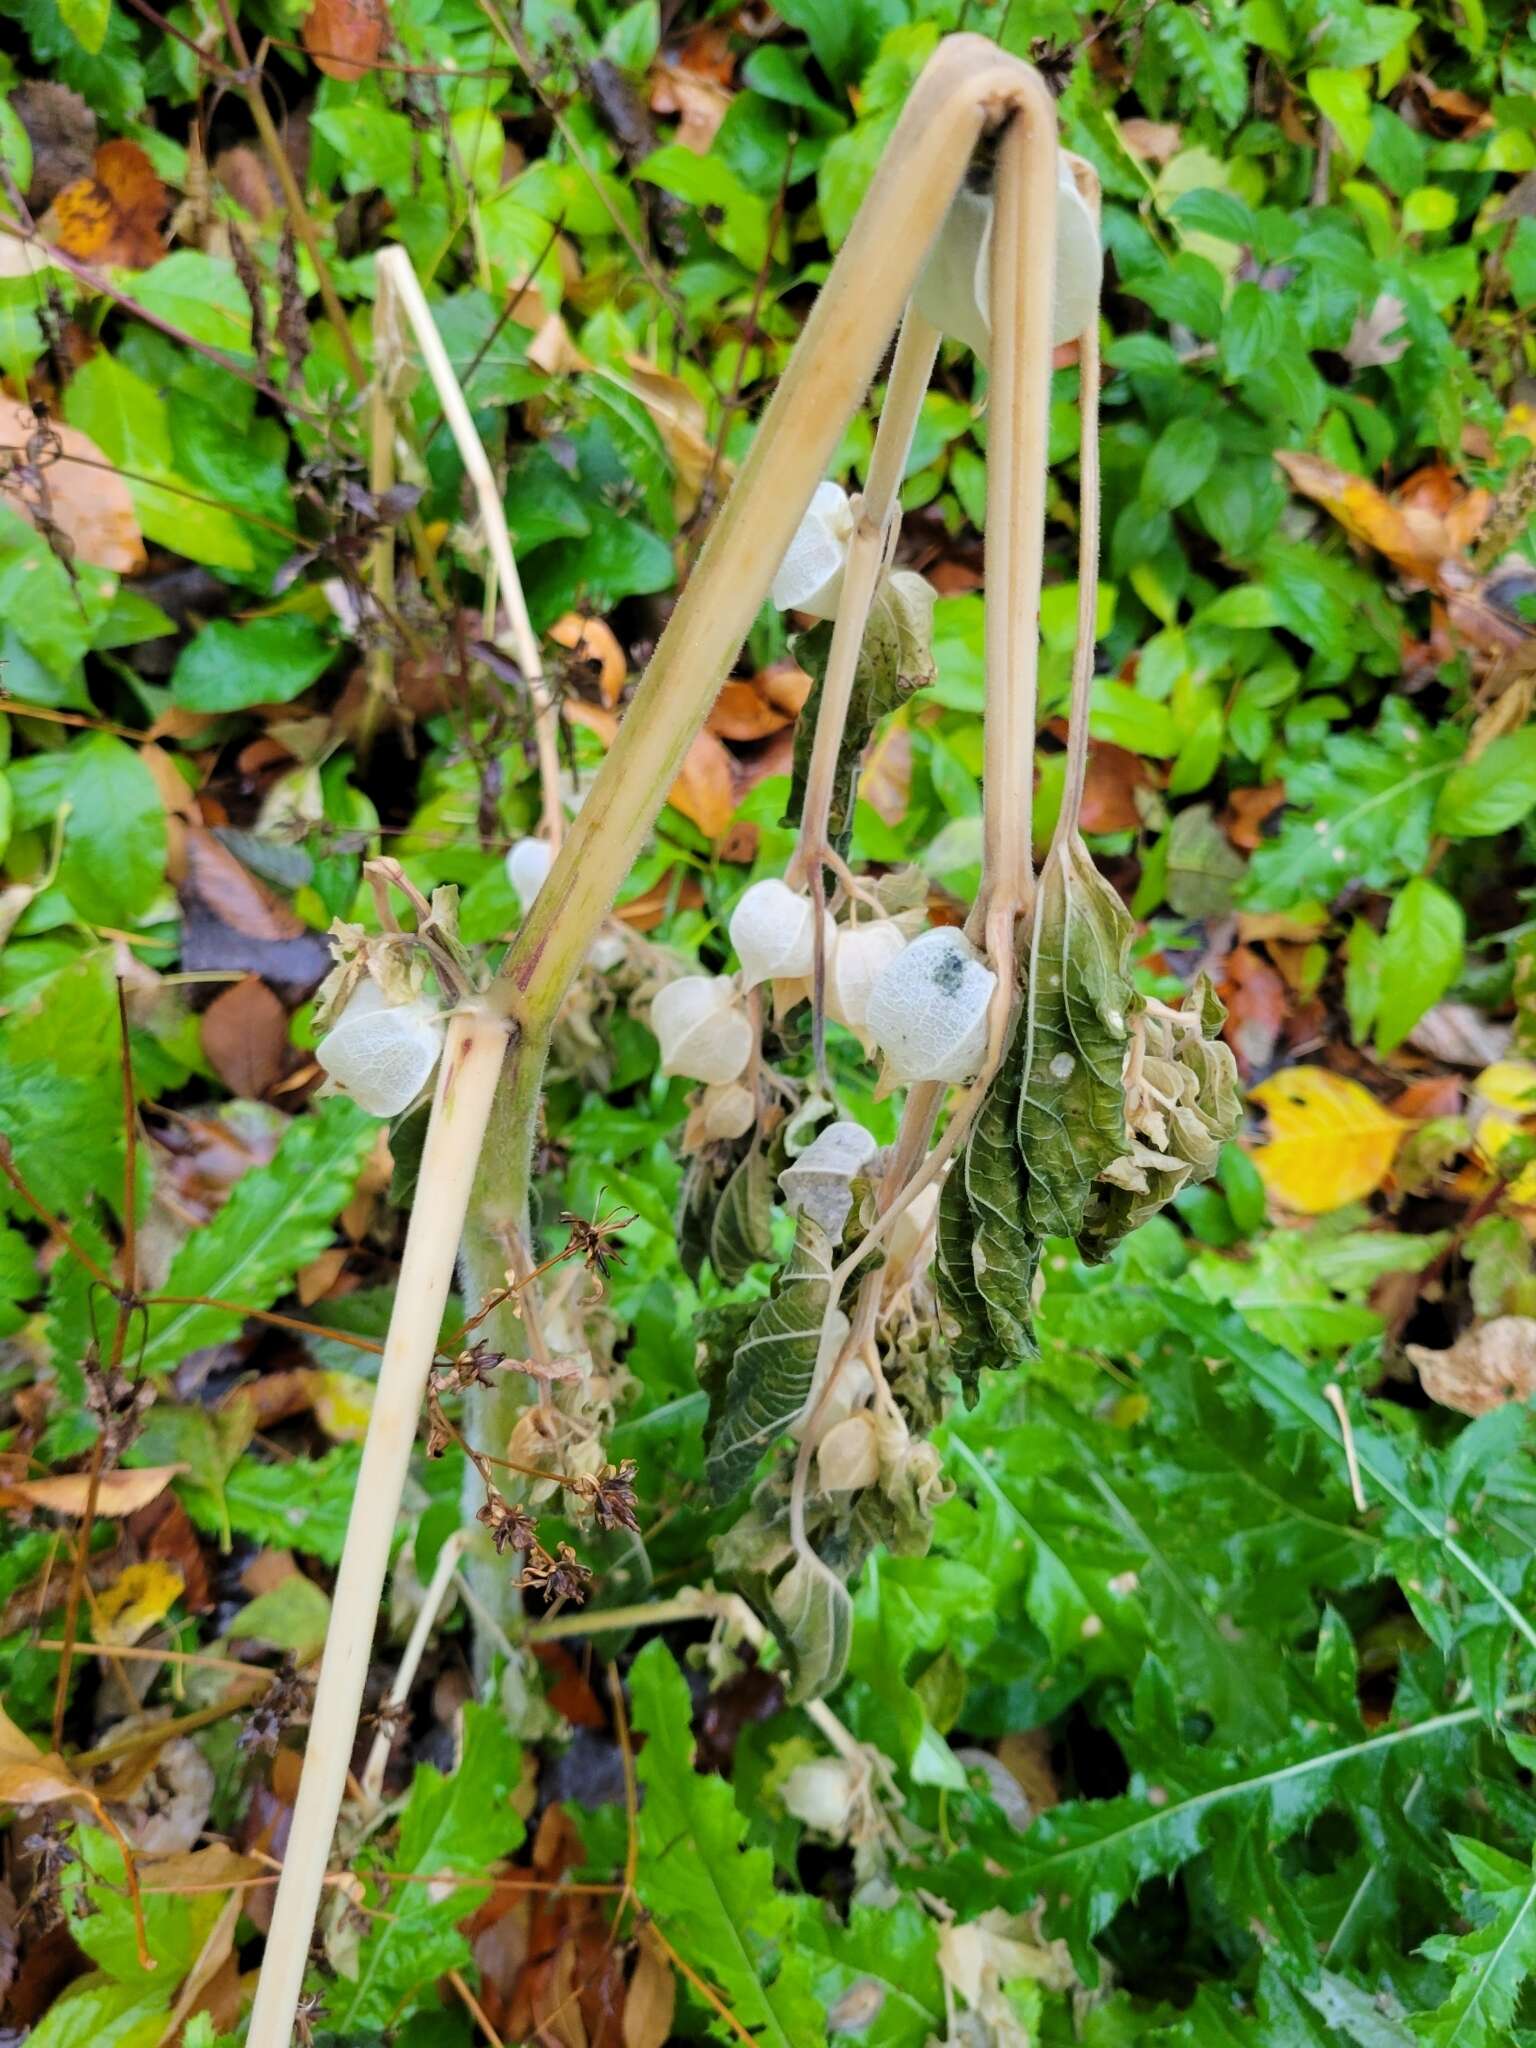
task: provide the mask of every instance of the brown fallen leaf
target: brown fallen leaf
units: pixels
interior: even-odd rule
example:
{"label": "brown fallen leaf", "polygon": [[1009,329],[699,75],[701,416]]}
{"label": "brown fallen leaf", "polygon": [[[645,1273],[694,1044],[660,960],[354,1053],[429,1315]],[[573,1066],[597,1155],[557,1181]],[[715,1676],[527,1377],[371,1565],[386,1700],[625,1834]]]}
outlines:
{"label": "brown fallen leaf", "polygon": [[1425,1391],[1433,1401],[1468,1416],[1479,1416],[1511,1401],[1528,1399],[1536,1390],[1536,1319],[1523,1316],[1503,1316],[1469,1328],[1447,1351],[1407,1344],[1404,1351],[1416,1368]]}
{"label": "brown fallen leaf", "polygon": [[1090,740],[1082,798],[1081,827],[1090,834],[1108,834],[1138,829],[1144,820],[1137,798],[1138,792],[1155,787],[1153,774],[1145,760],[1126,749],[1104,741]]}
{"label": "brown fallen leaf", "polygon": [[1250,947],[1238,945],[1228,955],[1219,993],[1228,1010],[1222,1034],[1232,1049],[1245,1078],[1271,1065],[1286,1019],[1289,1005],[1284,981],[1274,967]]}
{"label": "brown fallen leaf", "polygon": [[706,729],[722,739],[745,742],[761,739],[783,728],[792,721],[757,688],[755,680],[735,678],[724,683],[706,722]]}
{"label": "brown fallen leaf", "polygon": [[342,82],[357,82],[377,64],[390,23],[385,0],[314,0],[300,32],[305,50],[322,74]]}
{"label": "brown fallen leaf", "polygon": [[857,793],[888,826],[895,827],[904,820],[910,799],[912,752],[910,728],[900,721],[887,724],[867,752],[860,776]]}
{"label": "brown fallen leaf", "polygon": [[1412,478],[1395,497],[1389,497],[1367,479],[1304,451],[1280,450],[1274,456],[1296,490],[1324,507],[1351,537],[1381,553],[1406,577],[1453,598],[1464,610],[1481,611],[1479,588],[1461,556],[1469,538],[1479,530],[1492,504],[1487,492],[1466,492],[1447,471],[1445,481],[1434,475],[1425,483]]}
{"label": "brown fallen leaf", "polygon": [[705,482],[714,468],[717,487],[723,490],[734,477],[734,467],[722,458],[717,465],[703,404],[687,384],[666,372],[644,355],[632,354],[626,358],[627,375],[621,381],[637,396],[650,414],[662,438],[675,471],[674,509],[680,521],[686,521],[696,508]]}
{"label": "brown fallen leaf", "polygon": [[1285,803],[1286,795],[1284,783],[1275,782],[1255,787],[1232,789],[1222,822],[1232,843],[1245,852],[1255,851],[1265,840],[1264,823]]}
{"label": "brown fallen leaf", "polygon": [[1130,154],[1140,160],[1161,164],[1176,154],[1182,145],[1182,130],[1178,124],[1153,121],[1142,117],[1131,117],[1118,122],[1120,136]]}
{"label": "brown fallen leaf", "polygon": [[603,620],[585,617],[573,612],[565,614],[547,629],[548,636],[571,653],[573,660],[588,664],[593,672],[603,703],[610,707],[617,704],[627,676],[627,660],[615,635]]}
{"label": "brown fallen leaf", "polygon": [[185,874],[179,884],[183,921],[181,964],[185,970],[238,969],[262,974],[294,1001],[307,996],[331,968],[330,947],[263,883],[250,873],[210,830],[193,827],[185,832]]}
{"label": "brown fallen leaf", "polygon": [[696,876],[673,869],[665,874],[646,891],[615,908],[615,916],[632,929],[643,932],[653,930],[676,909],[700,908],[704,900],[702,887]]}
{"label": "brown fallen leaf", "polygon": [[251,974],[219,994],[202,1017],[200,1037],[203,1050],[219,1078],[234,1096],[259,1101],[286,1072],[291,1053],[287,1012],[279,998],[258,975]]}
{"label": "brown fallen leaf", "polygon": [[43,238],[82,262],[133,269],[149,268],[168,253],[160,228],[170,206],[170,196],[144,150],[134,141],[119,139],[103,144],[95,153],[92,171],[61,188],[39,225]]}
{"label": "brown fallen leaf", "polygon": [[648,1926],[642,1926],[639,1941],[639,1954],[626,1991],[622,2024],[623,2048],[663,2048],[671,2038],[676,2002],[676,1979],[670,1961]]}
{"label": "brown fallen leaf", "polygon": [[697,155],[707,155],[735,95],[713,77],[661,58],[651,67],[649,105],[653,112],[680,116],[673,140]]}
{"label": "brown fallen leaf", "polygon": [[[189,1469],[184,1463],[165,1466],[117,1469],[102,1474],[98,1484],[95,1513],[112,1519],[133,1514],[155,1500],[175,1477]],[[34,1480],[16,1479],[0,1484],[0,1504],[26,1506],[77,1517],[85,1513],[89,1492],[88,1473],[58,1475]]]}
{"label": "brown fallen leaf", "polygon": [[[37,466],[46,519],[68,539],[79,561],[126,575],[137,574],[146,564],[144,541],[128,485],[95,442],[78,429],[50,419],[44,431],[48,441],[58,443]],[[0,438],[0,458],[24,458],[38,430],[32,412],[18,408]],[[7,501],[36,525],[38,521],[27,495],[9,495]]]}
{"label": "brown fallen leaf", "polygon": [[[695,735],[667,801],[712,840],[720,838],[729,828],[737,800],[731,756],[718,736],[706,731]],[[568,698],[562,707],[564,717],[597,733],[606,747],[612,744],[620,720],[610,709]]]}

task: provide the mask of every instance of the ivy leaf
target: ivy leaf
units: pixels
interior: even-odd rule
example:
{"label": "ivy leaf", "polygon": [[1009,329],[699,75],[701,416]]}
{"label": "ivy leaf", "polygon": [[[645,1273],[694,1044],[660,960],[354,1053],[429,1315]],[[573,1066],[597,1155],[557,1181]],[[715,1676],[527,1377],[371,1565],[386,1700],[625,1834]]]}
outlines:
{"label": "ivy leaf", "polygon": [[721,1282],[728,1287],[738,1285],[753,1265],[771,1258],[773,1250],[772,1229],[774,1181],[767,1154],[755,1144],[737,1166],[712,1212],[709,1233],[709,1260]]}
{"label": "ivy leaf", "polygon": [[[511,1801],[522,1775],[521,1750],[507,1731],[502,1710],[471,1703],[465,1707],[462,1754],[456,1770],[447,1778],[425,1763],[417,1767],[394,1854],[373,1872],[381,1915],[370,1920],[360,1949],[356,1980],[335,1979],[326,1997],[336,2026],[376,2031],[390,2025],[405,2000],[448,1970],[467,1968],[471,1951],[459,1924],[483,1901],[489,1887],[488,1868],[522,1841],[525,1828]],[[378,1882],[379,1872],[420,1879],[470,1876],[485,1883]]]}
{"label": "ivy leaf", "polygon": [[642,1650],[629,1673],[635,1725],[647,1738],[636,1765],[646,1795],[639,1815],[637,1885],[640,1897],[668,1939],[699,1959],[723,2002],[765,2048],[796,2048],[824,2037],[825,2023],[811,1984],[810,1958],[795,1938],[795,1903],[775,1886],[772,1857],[764,1847],[747,1848],[747,1824],[724,1780],[696,1771],[688,1687],[665,1645],[654,1640]]}
{"label": "ivy leaf", "polygon": [[[1509,2029],[1527,1979],[1536,1971],[1536,1871],[1483,1842],[1452,1834],[1449,1845],[1476,1892],[1477,1905],[1488,1916],[1468,1934],[1435,1936],[1423,1946],[1426,1954],[1449,1967],[1455,1979],[1451,1993],[1435,2011],[1416,2016],[1412,2022],[1414,2036],[1434,2048],[1497,2048],[1510,2039]],[[1457,1910],[1466,1918],[1477,1911],[1462,1901]]]}
{"label": "ivy leaf", "polygon": [[[859,654],[841,743],[829,817],[829,833],[835,847],[846,855],[851,842],[856,792],[862,757],[878,721],[937,678],[932,638],[936,591],[923,577],[898,570],[883,576],[877,587]],[[833,630],[828,622],[795,637],[793,646],[796,659],[813,678],[814,687],[797,721],[792,785],[784,824],[799,823]]]}
{"label": "ivy leaf", "polygon": [[1026,1216],[1033,1236],[1078,1236],[1093,1182],[1129,1145],[1122,1070],[1135,994],[1128,966],[1134,927],[1116,891],[1098,872],[1081,840],[1074,833],[1045,861],[1036,904],[1023,1018],[1018,1144],[1027,1173]]}
{"label": "ivy leaf", "polygon": [[[717,1499],[730,1499],[750,1476],[761,1455],[790,1428],[805,1408],[823,1343],[823,1320],[831,1292],[833,1248],[826,1232],[810,1216],[800,1216],[789,1260],[737,1348],[722,1389],[713,1397],[706,1432],[706,1478]],[[831,1318],[826,1331],[827,1351],[836,1352],[848,1330],[847,1318],[839,1308]]]}
{"label": "ivy leaf", "polygon": [[[317,1106],[314,1113],[291,1123],[270,1163],[245,1174],[213,1221],[187,1239],[172,1261],[161,1292],[175,1296],[210,1296],[240,1303],[241,1308],[265,1309],[283,1293],[299,1270],[329,1245],[335,1217],[350,1197],[377,1134],[377,1125],[349,1100],[338,1095]],[[241,1311],[197,1306],[150,1307],[140,1364],[148,1372],[171,1372],[188,1353],[222,1341],[240,1328]]]}

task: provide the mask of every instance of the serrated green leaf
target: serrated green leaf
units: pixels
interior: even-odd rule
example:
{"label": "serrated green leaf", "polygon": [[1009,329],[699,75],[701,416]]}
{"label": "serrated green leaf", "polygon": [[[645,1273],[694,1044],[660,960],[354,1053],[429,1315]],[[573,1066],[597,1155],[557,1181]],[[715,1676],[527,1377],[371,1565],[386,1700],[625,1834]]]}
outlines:
{"label": "serrated green leaf", "polygon": [[1411,2021],[1414,2037],[1434,2048],[1503,2048],[1526,1982],[1536,1971],[1536,1870],[1475,1839],[1453,1835],[1449,1844],[1476,1891],[1475,1901],[1458,1900],[1458,1915],[1479,1920],[1470,1933],[1434,1937],[1425,1951],[1450,1969],[1454,1981],[1449,1996],[1435,2011],[1419,2014]]}
{"label": "serrated green leaf", "polygon": [[646,1793],[640,1814],[637,1883],[641,1900],[668,1938],[722,1996],[742,2026],[773,2048],[801,2048],[823,2037],[824,2022],[812,1985],[810,1959],[795,1940],[794,1902],[775,1887],[772,1860],[766,1849],[746,1847],[746,1824],[725,1781],[696,1771],[688,1689],[665,1645],[655,1640],[643,1649],[629,1674],[635,1726],[648,1737],[636,1765]]}
{"label": "serrated green leaf", "polygon": [[718,1277],[728,1287],[739,1283],[754,1264],[771,1258],[773,1252],[772,1225],[774,1181],[767,1153],[755,1144],[737,1166],[711,1213],[709,1229],[709,1259]]}

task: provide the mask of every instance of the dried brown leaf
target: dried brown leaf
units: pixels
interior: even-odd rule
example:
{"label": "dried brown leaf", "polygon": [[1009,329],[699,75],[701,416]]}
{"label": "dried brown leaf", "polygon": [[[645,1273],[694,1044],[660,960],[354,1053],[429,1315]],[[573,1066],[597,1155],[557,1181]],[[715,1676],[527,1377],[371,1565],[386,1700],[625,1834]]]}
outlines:
{"label": "dried brown leaf", "polygon": [[203,1050],[222,1083],[237,1097],[255,1101],[266,1095],[287,1070],[291,1051],[287,1012],[279,998],[258,975],[250,974],[220,993],[202,1016],[200,1036]]}
{"label": "dried brown leaf", "polygon": [[378,62],[390,23],[385,0],[315,0],[302,25],[303,45],[318,69],[327,76],[342,82],[355,82],[365,76]]}
{"label": "dried brown leaf", "polygon": [[1425,1392],[1437,1403],[1469,1416],[1482,1415],[1511,1401],[1528,1399],[1536,1390],[1536,1319],[1523,1316],[1505,1316],[1471,1327],[1448,1350],[1440,1351],[1409,1343],[1404,1350],[1418,1371]]}
{"label": "dried brown leaf", "polygon": [[146,269],[163,258],[167,249],[160,229],[170,205],[170,196],[144,150],[135,142],[119,138],[96,150],[92,171],[61,188],[39,226],[45,239],[76,259],[96,265]]}

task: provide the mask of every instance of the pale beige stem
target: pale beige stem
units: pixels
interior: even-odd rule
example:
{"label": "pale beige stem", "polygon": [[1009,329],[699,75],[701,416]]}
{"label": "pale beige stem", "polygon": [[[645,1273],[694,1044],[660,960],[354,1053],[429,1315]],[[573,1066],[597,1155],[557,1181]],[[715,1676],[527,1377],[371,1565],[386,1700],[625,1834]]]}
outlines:
{"label": "pale beige stem", "polygon": [[861,647],[876,586],[899,527],[899,489],[939,345],[940,334],[910,305],[902,322],[877,431],[866,488],[857,506],[857,522],[849,549],[820,697],[796,853],[789,869],[790,882],[805,878],[813,862],[824,856],[839,759]]}
{"label": "pale beige stem", "polygon": [[305,1757],[247,2039],[247,2048],[288,2048],[336,1821],[343,1796],[387,1567],[421,1407],[454,1267],[480,1147],[508,1042],[505,1023],[480,1009],[464,1009],[450,1022],[421,1162],[418,1184],[336,1585]]}
{"label": "pale beige stem", "polygon": [[375,262],[380,281],[388,284],[409,321],[450,430],[473,487],[501,601],[508,615],[512,650],[523,673],[533,709],[542,798],[542,831],[550,843],[558,848],[564,828],[560,800],[557,717],[546,684],[538,640],[532,628],[502,504],[491,465],[406,249],[392,244],[380,251]]}
{"label": "pale beige stem", "polygon": [[1016,917],[1029,911],[1034,887],[1031,843],[1040,594],[1043,564],[1057,203],[1055,112],[1044,83],[1031,71],[1030,84],[1000,146],[995,185],[995,224],[992,248],[986,583],[986,705],[983,786],[983,882],[972,924],[979,931],[994,900],[1011,905]]}
{"label": "pale beige stem", "polygon": [[433,1630],[469,1535],[462,1529],[451,1533],[440,1549],[431,1579],[426,1587],[394,1679],[379,1709],[379,1726],[360,1783],[365,1811],[379,1806],[383,1782],[393,1738],[393,1715],[405,1706]]}
{"label": "pale beige stem", "polygon": [[[1097,627],[1101,514],[1099,443],[1100,381],[1099,319],[1097,301],[1079,339],[1080,472],[1077,618],[1068,720],[1069,726],[1064,791],[1053,847],[1063,845],[1078,832],[1087,763]],[[1067,159],[1097,227],[1100,210],[1100,187],[1096,172],[1080,158]]]}
{"label": "pale beige stem", "polygon": [[[366,750],[386,708],[395,705],[395,653],[392,622],[395,606],[395,537],[392,525],[384,523],[372,544],[369,577],[374,602],[373,637],[366,662],[367,690],[362,716],[361,743]],[[370,491],[377,502],[391,489],[395,481],[395,423],[385,367],[376,363],[370,398]]]}

